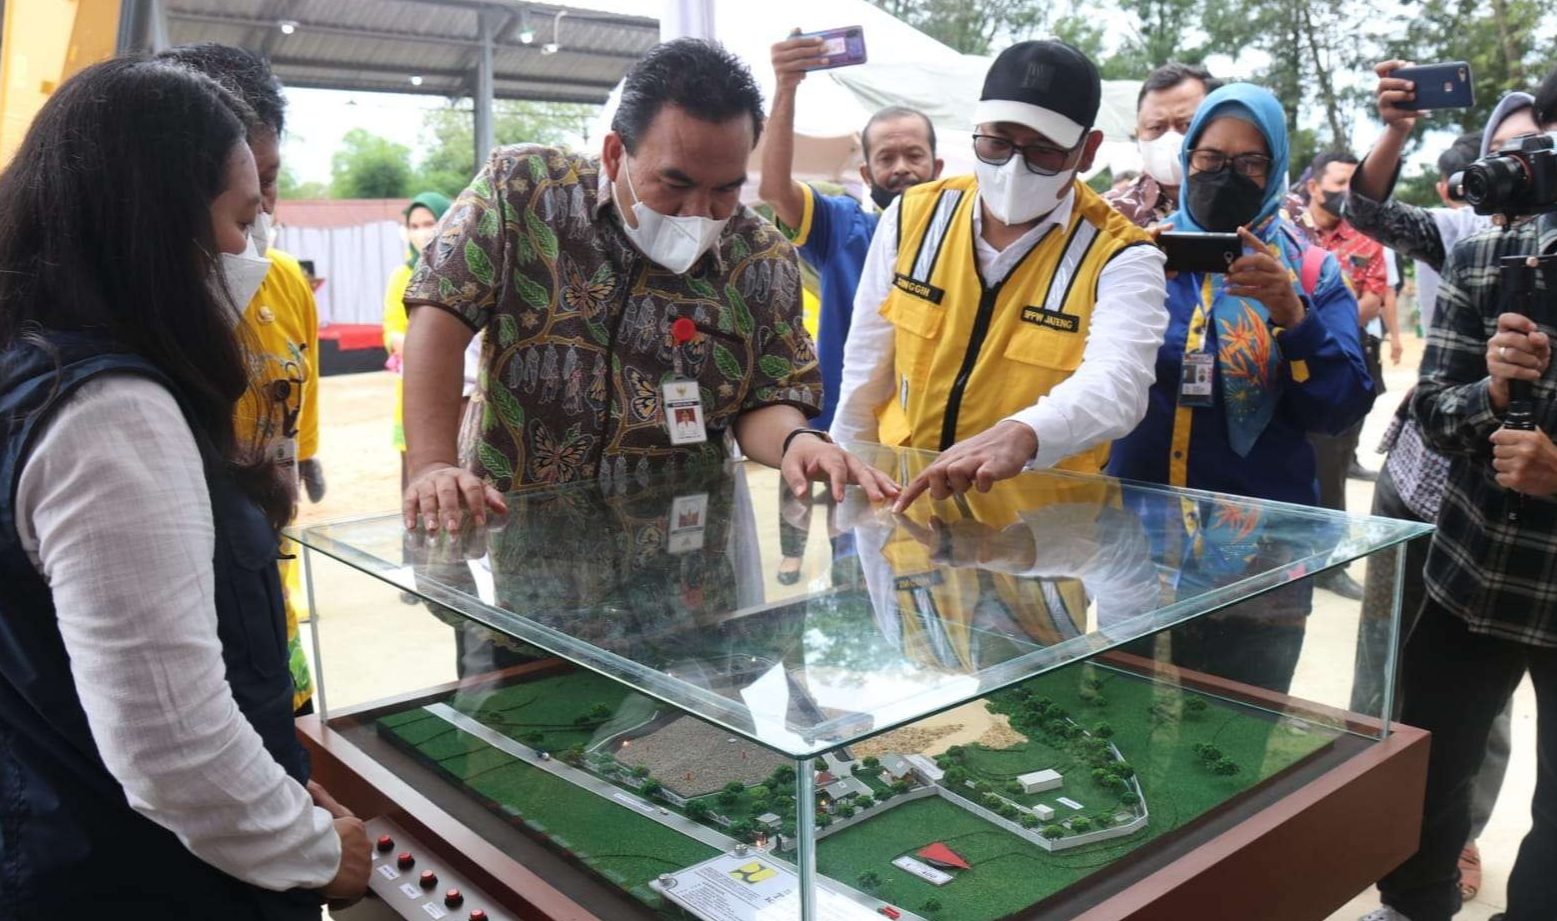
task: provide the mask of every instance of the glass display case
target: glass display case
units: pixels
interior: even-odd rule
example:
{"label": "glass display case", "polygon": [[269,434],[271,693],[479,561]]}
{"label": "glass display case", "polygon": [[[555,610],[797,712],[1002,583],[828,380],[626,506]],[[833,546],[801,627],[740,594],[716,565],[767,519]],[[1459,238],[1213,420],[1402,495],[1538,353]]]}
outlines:
{"label": "glass display case", "polygon": [[[320,775],[358,813],[394,815],[517,911],[548,917],[722,921],[900,918],[939,921],[1056,918],[1188,897],[1243,858],[1307,860],[1336,879],[1254,880],[1266,897],[1288,885],[1349,897],[1412,851],[1424,764],[1423,735],[1390,724],[1402,544],[1431,531],[1420,524],[1061,473],[1030,473],[948,501],[925,498],[900,515],[869,503],[856,487],[835,503],[822,486],[799,498],[769,468],[737,463],[664,476],[575,482],[509,495],[507,516],[454,534],[407,533],[398,514],[303,528],[320,712],[301,724]],[[933,454],[858,445],[860,454],[906,483]],[[1315,587],[1316,573],[1349,564],[1368,592],[1361,605]],[[1388,807],[1392,830],[1362,842],[1322,826]]]}

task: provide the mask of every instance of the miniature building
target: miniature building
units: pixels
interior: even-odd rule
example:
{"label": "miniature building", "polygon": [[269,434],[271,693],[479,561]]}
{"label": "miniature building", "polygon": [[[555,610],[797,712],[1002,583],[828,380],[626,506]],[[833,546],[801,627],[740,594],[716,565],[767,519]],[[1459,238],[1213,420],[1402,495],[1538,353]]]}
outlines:
{"label": "miniature building", "polygon": [[768,812],[757,817],[755,821],[759,826],[776,827],[782,822],[780,816],[772,812]]}
{"label": "miniature building", "polygon": [[[823,796],[833,803],[840,803],[845,799],[852,796],[865,796],[873,794],[871,788],[863,782],[852,776],[835,780],[823,786],[820,776],[818,780],[819,798]],[[823,772],[823,776],[830,776]]]}
{"label": "miniature building", "polygon": [[932,866],[942,870],[951,869],[971,869],[970,865],[959,855],[941,842],[936,842],[916,852],[915,856],[923,860]]}
{"label": "miniature building", "polygon": [[1062,775],[1051,769],[1020,775],[1016,780],[1022,785],[1024,793],[1031,794],[1044,792],[1060,788],[1063,783]]}
{"label": "miniature building", "polygon": [[891,753],[879,757],[882,771],[888,778],[890,783],[907,779],[913,772],[913,768],[909,761],[899,754]]}
{"label": "miniature building", "polygon": [[911,767],[912,771],[920,777],[926,784],[935,784],[940,782],[944,776],[944,771],[935,764],[931,759],[919,754],[914,754],[905,757]]}
{"label": "miniature building", "polygon": [[1055,815],[1053,808],[1041,804],[1031,807],[1032,814],[1041,821],[1052,821]]}

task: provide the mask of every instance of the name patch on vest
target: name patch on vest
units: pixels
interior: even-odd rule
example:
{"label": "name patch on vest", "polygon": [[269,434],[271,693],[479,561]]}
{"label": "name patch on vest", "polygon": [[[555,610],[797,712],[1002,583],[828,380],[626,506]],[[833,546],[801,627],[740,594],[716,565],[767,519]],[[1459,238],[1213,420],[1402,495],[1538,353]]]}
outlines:
{"label": "name patch on vest", "polygon": [[1079,331],[1079,317],[1055,311],[1050,311],[1037,306],[1025,306],[1023,310],[1021,320],[1025,322],[1069,333],[1075,333]]}
{"label": "name patch on vest", "polygon": [[900,273],[896,273],[894,277],[894,286],[900,290],[935,304],[940,304],[944,295],[943,289],[916,280]]}
{"label": "name patch on vest", "polygon": [[911,591],[921,588],[931,588],[940,585],[944,582],[944,575],[938,570],[934,570],[924,573],[899,576],[895,578],[895,590],[899,592]]}

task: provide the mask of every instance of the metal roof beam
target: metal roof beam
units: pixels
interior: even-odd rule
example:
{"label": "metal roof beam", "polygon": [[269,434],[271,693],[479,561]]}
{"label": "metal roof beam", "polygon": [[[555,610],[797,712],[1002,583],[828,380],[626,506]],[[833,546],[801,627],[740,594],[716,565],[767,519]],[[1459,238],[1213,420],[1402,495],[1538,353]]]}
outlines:
{"label": "metal roof beam", "polygon": [[[298,21],[297,31],[332,36],[480,49],[482,43],[478,37],[405,32],[350,27]],[[168,10],[167,15],[168,20],[234,27],[277,30],[276,24],[271,20],[174,10]],[[564,45],[558,53],[591,56],[636,61],[642,54]],[[500,40],[507,32],[498,32],[494,46],[509,50],[520,50],[539,55],[543,53],[539,46]]]}
{"label": "metal roof beam", "polygon": [[[469,79],[469,72],[463,69],[422,69],[367,63],[347,62],[335,60],[285,57],[280,56],[271,59],[272,66],[282,68],[291,67],[340,70],[361,73],[378,73],[396,76],[403,81],[411,72],[426,77],[442,77],[463,81]],[[617,81],[576,78],[557,78],[542,74],[528,74],[497,72],[492,77],[497,82],[550,84],[608,91],[615,88]]]}
{"label": "metal roof beam", "polygon": [[[404,89],[377,84],[371,81],[289,79],[287,85],[294,88],[332,90],[352,92],[421,95],[448,98],[449,94],[439,88],[425,84],[421,87],[411,87]],[[496,95],[498,99],[596,105],[605,102],[606,94],[592,95],[578,95],[561,92],[538,92],[504,93],[500,86]]]}

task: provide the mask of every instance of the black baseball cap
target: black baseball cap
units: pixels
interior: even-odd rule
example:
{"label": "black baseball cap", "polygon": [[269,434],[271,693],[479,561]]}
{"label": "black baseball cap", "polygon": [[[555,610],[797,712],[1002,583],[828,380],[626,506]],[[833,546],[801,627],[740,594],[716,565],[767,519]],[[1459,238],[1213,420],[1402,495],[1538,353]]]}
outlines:
{"label": "black baseball cap", "polygon": [[1010,122],[1030,127],[1061,146],[1074,147],[1094,124],[1100,106],[1101,82],[1098,68],[1084,53],[1067,43],[1055,40],[1021,42],[1002,51],[987,72],[980,101],[974,111],[974,124]]}

